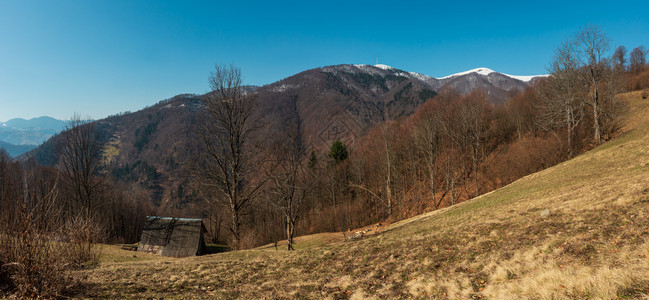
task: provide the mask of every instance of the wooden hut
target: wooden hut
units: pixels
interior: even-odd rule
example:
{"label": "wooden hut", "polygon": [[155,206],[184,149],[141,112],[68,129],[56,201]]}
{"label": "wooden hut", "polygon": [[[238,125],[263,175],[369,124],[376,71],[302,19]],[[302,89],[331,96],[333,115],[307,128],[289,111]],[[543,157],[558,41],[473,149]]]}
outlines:
{"label": "wooden hut", "polygon": [[146,220],[142,234],[140,243],[138,247],[138,251],[173,257],[184,257],[189,256],[202,255],[206,253],[206,247],[204,239],[204,235],[206,231],[205,227],[201,219],[195,219],[164,217],[148,216]]}

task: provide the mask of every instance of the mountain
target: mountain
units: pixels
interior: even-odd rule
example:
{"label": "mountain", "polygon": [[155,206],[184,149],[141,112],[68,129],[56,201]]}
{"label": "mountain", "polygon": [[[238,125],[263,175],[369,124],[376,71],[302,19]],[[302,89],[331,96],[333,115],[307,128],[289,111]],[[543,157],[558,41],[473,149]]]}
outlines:
{"label": "mountain", "polygon": [[[477,88],[485,88],[494,103],[505,102],[507,92],[512,89],[523,89],[531,82],[494,72],[485,75],[477,71],[464,74],[457,74],[439,79],[382,65],[335,65],[308,70],[268,85],[260,87],[246,87],[247,93],[254,93],[258,100],[258,116],[262,117],[269,137],[282,132],[288,122],[299,122],[303,137],[308,150],[323,151],[336,139],[340,139],[351,147],[373,127],[386,120],[393,120],[413,114],[419,106],[448,86],[452,86],[465,93]],[[200,146],[200,140],[195,131],[197,114],[202,108],[203,95],[183,94],[160,102],[137,112],[113,116],[94,122],[100,133],[108,173],[119,180],[138,184],[150,191],[151,203],[163,211],[172,207],[180,207],[191,202],[191,192],[187,188],[186,168]],[[54,165],[58,160],[54,154],[55,137],[30,153],[43,164]]]}
{"label": "mountain", "polygon": [[1,124],[3,126],[16,128],[27,129],[49,129],[57,131],[64,129],[67,124],[67,121],[58,120],[51,117],[45,116],[34,118],[28,120],[21,118],[15,118]]}
{"label": "mountain", "polygon": [[37,147],[36,145],[15,145],[2,141],[0,141],[0,149],[2,149],[6,150],[10,157],[16,157]]}
{"label": "mountain", "polygon": [[329,145],[336,139],[341,139],[349,144],[365,134],[369,129],[382,121],[412,114],[418,106],[437,94],[429,84],[408,73],[389,67],[358,65],[337,65],[308,70],[272,84],[260,88],[256,91],[262,111],[274,118],[273,126],[281,126],[281,121],[291,116],[297,117],[300,121],[308,147],[317,149]]}
{"label": "mountain", "polygon": [[[46,116],[26,120],[21,118],[15,118],[5,122],[0,122],[0,141],[17,146],[27,146],[13,149],[26,149],[31,148],[42,143],[65,128],[67,122],[55,119]],[[18,155],[23,153],[17,153]]]}
{"label": "mountain", "polygon": [[479,88],[485,90],[492,103],[497,104],[505,102],[511,90],[522,90],[543,76],[516,76],[499,73],[486,68],[479,68],[447,76],[439,79],[418,73],[400,70],[386,65],[335,65],[309,70],[256,90],[262,104],[278,107],[290,100],[297,104],[297,112],[303,122],[306,139],[313,146],[320,144],[329,145],[333,140],[338,138],[351,142],[365,134],[367,130],[382,121],[412,114],[420,104],[433,97],[441,90],[452,87],[463,95]]}
{"label": "mountain", "polygon": [[514,89],[519,91],[541,78],[547,77],[547,75],[521,76],[511,75],[496,72],[487,68],[478,68],[467,71],[454,74],[444,77],[438,79],[440,84],[444,88],[449,87],[453,88],[462,94],[468,93],[476,89],[482,89],[486,91],[492,103],[498,104],[506,102],[508,91]]}

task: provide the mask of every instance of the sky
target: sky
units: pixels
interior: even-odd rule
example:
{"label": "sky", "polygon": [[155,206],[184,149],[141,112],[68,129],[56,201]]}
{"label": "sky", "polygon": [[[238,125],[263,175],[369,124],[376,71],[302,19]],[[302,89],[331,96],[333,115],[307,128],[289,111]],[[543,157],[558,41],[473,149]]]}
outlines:
{"label": "sky", "polygon": [[240,67],[246,84],[266,85],[309,69],[336,64],[375,64],[378,56],[379,62],[403,70],[441,77],[479,67],[486,67],[502,73],[517,75],[546,74],[555,49],[589,23],[598,25],[610,39],[611,49],[623,44],[629,50],[641,45],[649,47],[649,1],[351,1],[140,1],[130,0],[54,1],[0,0],[0,122],[15,118],[31,118],[45,115],[64,120],[75,114],[97,119],[125,111],[135,111],[182,93],[202,94],[208,91],[208,76],[216,64],[233,64]]}

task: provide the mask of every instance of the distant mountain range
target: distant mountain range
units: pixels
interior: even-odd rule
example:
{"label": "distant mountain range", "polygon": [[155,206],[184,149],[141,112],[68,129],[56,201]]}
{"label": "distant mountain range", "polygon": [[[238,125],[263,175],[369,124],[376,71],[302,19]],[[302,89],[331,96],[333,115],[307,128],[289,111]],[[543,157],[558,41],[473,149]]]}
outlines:
{"label": "distant mountain range", "polygon": [[16,157],[33,149],[37,147],[37,145],[15,145],[0,141],[0,149],[4,149],[11,157]]}
{"label": "distant mountain range", "polygon": [[[260,87],[248,86],[245,91],[256,94],[258,101],[257,115],[263,116],[268,138],[281,132],[288,122],[298,122],[307,148],[322,153],[337,138],[352,147],[375,126],[386,120],[393,120],[413,114],[421,104],[436,96],[443,88],[451,87],[464,94],[477,89],[484,89],[492,103],[504,103],[513,88],[520,91],[542,76],[512,76],[481,68],[451,75],[439,79],[382,65],[337,65],[308,70],[271,84]],[[106,171],[119,180],[140,184],[150,191],[151,204],[158,207],[163,211],[171,207],[182,207],[190,193],[177,193],[187,189],[186,167],[189,160],[199,152],[200,139],[195,132],[197,112],[203,108],[202,99],[204,95],[183,94],[160,102],[137,112],[118,115],[96,121],[104,148]],[[51,139],[30,153],[43,164],[54,165],[58,160],[54,151],[55,139]]]}
{"label": "distant mountain range", "polygon": [[21,118],[15,118],[5,122],[0,122],[0,148],[5,148],[11,156],[17,156],[30,150],[36,147],[65,128],[67,122],[55,119],[46,116],[26,120]]}
{"label": "distant mountain range", "polygon": [[28,120],[21,118],[15,118],[10,120],[6,122],[0,122],[3,127],[9,127],[25,129],[49,129],[53,130],[58,131],[62,130],[67,124],[67,122],[50,117],[46,116],[34,118]]}

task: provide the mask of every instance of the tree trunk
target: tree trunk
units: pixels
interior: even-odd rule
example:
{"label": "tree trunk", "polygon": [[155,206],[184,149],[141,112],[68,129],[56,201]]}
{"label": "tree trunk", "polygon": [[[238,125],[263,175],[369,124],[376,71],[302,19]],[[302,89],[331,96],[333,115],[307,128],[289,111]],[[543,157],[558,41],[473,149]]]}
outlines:
{"label": "tree trunk", "polygon": [[386,159],[387,167],[386,165],[387,170],[386,183],[386,194],[387,200],[388,216],[391,216],[392,212],[392,204],[391,197],[392,199],[391,186],[390,188],[391,182],[391,166],[390,151],[387,134],[384,128],[384,140]]}
{"label": "tree trunk", "polygon": [[446,179],[447,191],[450,190],[451,192],[451,205],[454,205],[456,200],[454,175],[454,170],[451,170],[451,167],[449,162],[447,160],[446,165]]}
{"label": "tree trunk", "polygon": [[475,192],[474,197],[477,197],[479,194],[478,175],[478,147],[477,142],[473,150],[473,162],[472,166],[473,168],[474,178]]}
{"label": "tree trunk", "polygon": [[289,217],[287,216],[286,228],[287,238],[287,250],[294,250],[293,244],[294,244],[293,238],[294,236],[295,220],[293,220]]}
{"label": "tree trunk", "polygon": [[436,200],[436,188],[434,176],[434,163],[431,162],[429,165],[429,181],[431,189],[432,199],[433,205],[435,210],[439,209],[438,208],[438,204]]}
{"label": "tree trunk", "polygon": [[594,143],[599,144],[601,140],[601,136],[599,122],[599,94],[597,86],[598,82],[595,82],[595,95],[593,105],[593,119],[594,125],[593,123],[594,131]]}
{"label": "tree trunk", "polygon": [[240,236],[239,219],[239,215],[234,206],[235,205],[231,205],[232,225],[231,223],[233,238],[233,245],[235,250],[239,250],[240,248]]}
{"label": "tree trunk", "polygon": [[390,180],[388,175],[388,179],[386,183],[386,192],[387,202],[388,216],[391,216],[392,212],[392,200],[391,202],[392,195],[390,185]]}
{"label": "tree trunk", "polygon": [[572,136],[573,122],[573,118],[569,107],[566,110],[566,117],[567,131],[567,135],[568,153],[569,157],[572,157]]}

